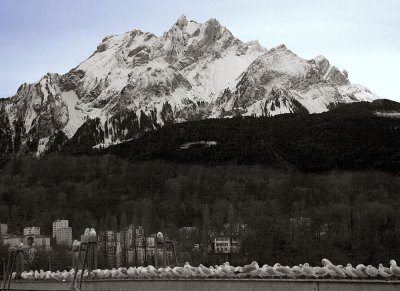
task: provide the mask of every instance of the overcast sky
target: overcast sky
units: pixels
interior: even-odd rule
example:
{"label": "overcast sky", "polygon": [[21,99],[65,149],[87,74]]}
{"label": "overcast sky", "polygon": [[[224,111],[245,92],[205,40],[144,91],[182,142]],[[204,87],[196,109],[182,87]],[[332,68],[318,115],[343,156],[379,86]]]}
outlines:
{"label": "overcast sky", "polygon": [[321,54],[325,56],[340,69],[347,69],[351,82],[365,85],[381,97],[400,101],[400,92],[397,88],[400,80],[398,69],[400,65],[400,0],[394,0],[278,0],[204,0],[200,1],[192,0],[130,0],[0,0],[0,97],[13,96],[21,83],[38,81],[47,72],[65,73],[77,65],[91,54],[104,36],[112,34],[120,34],[136,28],[160,35],[170,27],[180,15],[185,14],[188,19],[203,22],[210,18],[216,18],[236,36],[243,41],[258,40],[264,47],[271,48],[283,43],[290,49],[303,58],[309,59]]}

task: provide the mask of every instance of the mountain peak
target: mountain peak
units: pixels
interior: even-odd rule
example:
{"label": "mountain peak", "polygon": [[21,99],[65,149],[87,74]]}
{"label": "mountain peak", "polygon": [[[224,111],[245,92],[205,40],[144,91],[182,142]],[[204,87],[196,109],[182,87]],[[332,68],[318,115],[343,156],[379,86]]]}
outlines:
{"label": "mountain peak", "polygon": [[182,29],[188,24],[188,21],[185,15],[181,15],[177,20],[174,25],[178,26],[179,27]]}
{"label": "mountain peak", "polygon": [[210,25],[210,24],[215,26],[222,27],[222,25],[219,21],[219,20],[215,18],[211,18],[207,20],[206,23],[206,24]]}
{"label": "mountain peak", "polygon": [[[67,140],[80,135],[102,133],[94,138],[86,137],[94,142],[93,146],[113,144],[137,137],[140,133],[157,128],[165,124],[192,120],[240,115],[271,116],[284,113],[303,112],[315,113],[325,111],[337,104],[371,100],[372,93],[363,87],[350,84],[347,73],[341,72],[322,57],[307,61],[298,56],[283,45],[278,46],[268,51],[256,41],[245,43],[238,39],[216,19],[212,18],[203,23],[187,20],[186,15],[181,15],[172,27],[161,36],[137,30],[133,30],[122,35],[105,37],[92,55],[75,68],[64,75],[48,74],[37,83],[20,87],[16,95],[9,100],[11,105],[6,107],[10,131],[15,130],[14,122],[19,121],[20,126],[10,137],[9,144],[23,141],[22,146],[29,146],[28,141],[45,147],[57,132],[62,132]],[[0,138],[2,129],[0,124]]]}

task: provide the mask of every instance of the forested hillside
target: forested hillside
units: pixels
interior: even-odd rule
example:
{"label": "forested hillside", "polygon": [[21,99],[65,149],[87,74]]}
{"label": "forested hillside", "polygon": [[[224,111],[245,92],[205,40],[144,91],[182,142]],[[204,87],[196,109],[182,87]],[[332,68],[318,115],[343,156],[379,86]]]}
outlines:
{"label": "forested hillside", "polygon": [[255,259],[261,263],[280,262],[284,264],[307,262],[317,264],[322,257],[334,258],[335,262],[380,263],[400,255],[400,217],[398,211],[400,207],[400,181],[395,175],[378,171],[337,171],[321,174],[300,172],[296,170],[279,170],[258,165],[252,166],[223,165],[214,167],[165,161],[130,161],[109,155],[92,157],[84,156],[66,156],[54,155],[39,159],[27,158],[15,159],[0,170],[0,221],[9,223],[11,232],[21,232],[23,226],[32,225],[39,226],[44,233],[51,234],[51,221],[60,218],[71,219],[75,238],[88,226],[116,229],[131,222],[142,225],[152,233],[163,228],[172,238],[178,238],[178,227],[193,225],[202,228],[202,205],[208,205],[210,212],[210,225],[217,230],[227,220],[229,205],[233,205],[235,219],[247,224],[249,228],[244,241],[242,256],[248,261]]}
{"label": "forested hillside", "polygon": [[189,163],[199,163],[207,165],[226,165],[230,164],[249,165],[260,164],[283,169],[294,168],[304,171],[325,171],[339,169],[351,170],[382,169],[395,172],[400,170],[400,119],[395,117],[400,115],[400,104],[389,100],[378,100],[371,103],[356,103],[345,105],[322,114],[304,115],[289,114],[266,118],[240,117],[229,119],[214,119],[167,125],[157,130],[148,132],[133,140],[101,150],[95,150],[80,141],[72,139],[64,148],[64,152],[81,153],[112,154],[135,160],[146,160],[159,159]]}

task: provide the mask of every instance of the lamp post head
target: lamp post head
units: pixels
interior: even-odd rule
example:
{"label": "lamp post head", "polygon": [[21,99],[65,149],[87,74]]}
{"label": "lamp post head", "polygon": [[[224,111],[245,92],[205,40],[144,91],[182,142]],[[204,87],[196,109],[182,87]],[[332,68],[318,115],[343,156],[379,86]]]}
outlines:
{"label": "lamp post head", "polygon": [[163,241],[164,237],[162,233],[160,232],[158,232],[156,236],[157,240],[159,241]]}

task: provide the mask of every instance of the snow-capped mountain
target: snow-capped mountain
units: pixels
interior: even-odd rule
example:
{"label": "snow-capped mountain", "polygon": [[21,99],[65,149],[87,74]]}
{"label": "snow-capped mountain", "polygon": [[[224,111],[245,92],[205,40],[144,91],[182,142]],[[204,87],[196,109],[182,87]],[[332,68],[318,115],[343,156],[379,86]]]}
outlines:
{"label": "snow-capped mountain", "polygon": [[130,31],[124,34],[105,37],[91,56],[65,75],[48,74],[36,83],[21,85],[15,96],[0,101],[0,153],[30,152],[40,154],[69,140],[91,147],[105,146],[137,137],[141,132],[158,128],[165,124],[198,119],[228,117],[239,115],[272,116],[277,114],[298,112],[315,113],[326,111],[338,104],[361,101],[371,101],[377,97],[363,86],[351,84],[346,71],[341,72],[322,56],[309,60],[303,59],[282,45],[269,50],[260,46],[257,41],[245,43],[238,39],[215,19],[211,19],[204,23],[189,21],[182,15],[170,29],[161,36],[138,30]]}

